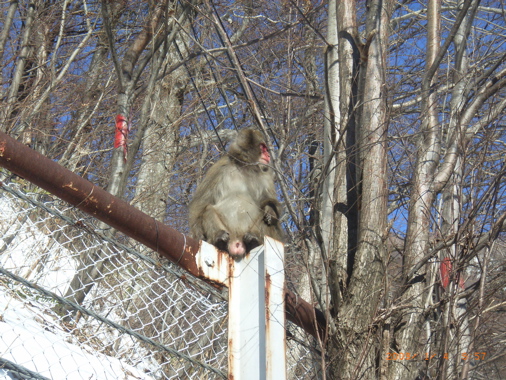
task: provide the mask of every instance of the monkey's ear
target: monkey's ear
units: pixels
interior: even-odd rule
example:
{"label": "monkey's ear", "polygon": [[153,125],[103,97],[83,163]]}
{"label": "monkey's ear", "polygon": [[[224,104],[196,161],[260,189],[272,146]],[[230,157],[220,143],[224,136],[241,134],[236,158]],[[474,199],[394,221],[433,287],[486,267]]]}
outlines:
{"label": "monkey's ear", "polygon": [[234,130],[226,130],[226,132],[224,135],[224,139],[225,143],[229,143],[227,149],[227,151],[230,151],[231,148],[237,140],[240,131]]}

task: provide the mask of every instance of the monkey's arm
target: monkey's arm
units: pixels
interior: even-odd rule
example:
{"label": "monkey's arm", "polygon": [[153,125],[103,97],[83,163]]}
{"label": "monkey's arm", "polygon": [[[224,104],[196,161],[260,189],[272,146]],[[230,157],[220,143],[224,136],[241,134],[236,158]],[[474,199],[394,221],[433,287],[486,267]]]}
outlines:
{"label": "monkey's arm", "polygon": [[190,204],[190,208],[192,208],[199,214],[203,212],[208,205],[214,205],[221,201],[221,194],[217,190],[221,184],[227,182],[227,173],[222,169],[228,162],[228,157],[223,157],[210,167],[205,176],[197,187],[194,194],[192,202]]}
{"label": "monkey's arm", "polygon": [[225,180],[223,172],[221,169],[224,165],[224,160],[222,158],[212,166],[196,189],[192,200],[189,205],[189,220],[190,232],[193,238],[201,240],[206,238],[206,232],[204,224],[203,226],[204,216],[209,206],[215,205],[219,200],[216,193],[217,184]]}

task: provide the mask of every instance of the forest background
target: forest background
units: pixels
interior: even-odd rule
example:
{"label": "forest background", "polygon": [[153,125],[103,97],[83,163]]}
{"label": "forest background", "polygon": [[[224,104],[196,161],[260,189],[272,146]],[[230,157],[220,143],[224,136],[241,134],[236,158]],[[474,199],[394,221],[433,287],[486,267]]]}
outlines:
{"label": "forest background", "polygon": [[[288,286],[325,313],[328,324],[326,333],[317,339],[324,376],[331,379],[506,378],[505,341],[506,291],[505,203],[506,11],[504,2],[471,0],[414,2],[382,0],[186,1],[1,1],[0,62],[0,129],[73,171],[183,233],[188,233],[187,208],[193,192],[208,167],[224,152],[235,131],[249,126],[260,130],[269,138],[279,195],[284,205]],[[81,302],[86,296],[85,291],[74,299]]]}

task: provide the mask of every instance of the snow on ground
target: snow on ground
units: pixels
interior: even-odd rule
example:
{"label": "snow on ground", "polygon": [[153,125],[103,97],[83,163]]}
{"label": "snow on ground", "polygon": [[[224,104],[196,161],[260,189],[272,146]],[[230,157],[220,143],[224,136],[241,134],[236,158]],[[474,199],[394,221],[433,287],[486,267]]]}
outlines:
{"label": "snow on ground", "polygon": [[[64,330],[48,312],[47,305],[38,304],[35,296],[22,302],[14,289],[2,282],[2,276],[0,276],[0,357],[17,364],[48,378],[56,380],[68,379],[73,380],[93,380],[106,379],[115,380],[154,379],[141,371],[114,358],[100,353],[85,344],[76,345],[68,342],[76,342],[76,337]],[[16,235],[6,251],[0,251],[0,267],[10,271],[32,272],[33,263],[39,259],[42,253],[51,258],[45,262],[52,266],[44,268],[44,278],[37,280],[38,285],[60,294],[64,293],[75,272],[75,263],[69,259],[70,255],[66,248],[55,242],[49,244],[49,239],[29,217],[20,224],[15,204],[9,196],[0,196],[0,232],[4,238]],[[6,369],[0,369],[0,380],[20,379]],[[0,238],[0,249],[5,244]]]}
{"label": "snow on ground", "polygon": [[[0,289],[0,357],[4,358],[51,379],[85,379],[90,380],[107,379],[114,380],[153,379],[135,368],[124,364],[117,359],[98,353],[88,346],[77,346],[67,342],[70,334],[62,330],[50,317],[41,315],[37,305],[23,303],[9,296]],[[0,373],[0,380],[11,379],[3,369]]]}

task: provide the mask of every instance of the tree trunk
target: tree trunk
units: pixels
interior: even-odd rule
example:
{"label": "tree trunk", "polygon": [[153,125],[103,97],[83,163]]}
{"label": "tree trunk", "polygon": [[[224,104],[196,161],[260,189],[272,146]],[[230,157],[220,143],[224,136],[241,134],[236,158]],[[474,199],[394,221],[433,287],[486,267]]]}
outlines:
{"label": "tree trunk", "polygon": [[24,29],[21,44],[21,49],[17,63],[13,78],[10,83],[9,90],[7,96],[7,105],[4,109],[1,116],[1,125],[2,131],[6,131],[14,108],[14,104],[17,102],[20,85],[21,85],[22,77],[25,73],[25,65],[33,50],[29,42],[33,32],[32,29],[33,23],[36,13],[36,2],[33,1],[29,3],[24,25]]}
{"label": "tree trunk", "polygon": [[[3,22],[2,30],[0,33],[0,63],[2,60],[4,51],[7,40],[7,38],[15,16],[15,14],[18,8],[19,2],[18,0],[11,0],[8,12]],[[1,69],[0,71],[0,83],[4,83],[3,80],[3,74]],[[0,91],[0,97],[3,98],[3,91]]]}
{"label": "tree trunk", "polygon": [[[104,2],[103,7],[104,24],[109,37],[109,41],[117,70],[119,89],[117,104],[118,116],[128,124],[130,110],[133,100],[133,94],[141,73],[147,66],[142,62],[136,67],[141,55],[152,40],[153,32],[160,30],[164,40],[167,36],[166,25],[160,25],[160,21],[168,4],[157,4],[146,17],[147,23],[144,29],[131,44],[120,65],[115,52],[113,42],[111,21],[117,17],[116,13],[121,12],[121,8],[111,8],[112,4]],[[102,269],[108,258],[104,256],[104,249],[98,248],[86,253],[86,257],[82,257],[76,273],[65,296],[80,305],[92,288],[97,279],[103,275]],[[129,152],[130,165],[127,164],[127,136],[123,135],[122,144],[114,148],[111,163],[110,181],[106,191],[116,196],[121,196],[125,189],[130,167],[136,152]],[[158,56],[163,62],[167,52],[166,48],[161,58],[158,51],[163,45],[156,42],[152,44],[151,56],[155,60]],[[100,223],[99,228],[105,230],[108,235],[115,233],[109,229],[107,225]],[[148,91],[145,100],[147,104],[151,103],[152,92]],[[159,72],[154,68],[151,73],[152,78],[158,78]],[[69,310],[59,310],[63,314],[69,315]],[[141,127],[138,132],[142,139],[143,134]],[[157,179],[160,173],[152,179]],[[120,133],[127,133],[125,129]],[[154,66],[160,68],[160,64]]]}
{"label": "tree trunk", "polygon": [[[427,90],[423,92],[422,109],[422,126],[417,149],[418,156],[414,172],[409,210],[408,224],[403,261],[403,296],[407,303],[412,306],[412,311],[405,314],[406,323],[397,333],[398,345],[403,352],[418,352],[420,335],[423,323],[420,317],[427,294],[421,273],[415,273],[414,278],[409,278],[411,270],[418,259],[419,260],[428,252],[429,236],[431,221],[431,210],[435,197],[432,185],[440,154],[439,131],[439,125],[436,114],[436,94],[428,91],[433,82],[433,78],[428,73],[437,56],[439,48],[439,30],[440,0],[430,0],[428,6],[428,43],[426,67],[426,76],[423,83]],[[391,365],[389,378],[402,380],[417,375],[416,367],[411,363],[392,362]]]}
{"label": "tree trunk", "polygon": [[[366,30],[368,38],[365,60],[359,62],[363,77],[358,90],[362,103],[360,109],[360,124],[356,126],[357,130],[355,148],[358,152],[360,172],[358,188],[360,198],[356,213],[360,212],[358,220],[358,238],[355,253],[352,248],[348,251],[347,270],[349,278],[348,287],[344,293],[343,304],[338,308],[337,323],[337,333],[332,342],[338,353],[333,356],[330,371],[332,379],[375,378],[377,373],[376,361],[378,348],[370,330],[383,292],[386,260],[387,210],[387,157],[386,134],[387,130],[386,85],[386,56],[388,48],[388,28],[391,3],[378,0],[369,3]],[[353,165],[353,161],[349,160],[347,165]],[[349,238],[353,236],[353,232],[349,232]],[[353,215],[353,209],[347,212]]]}

